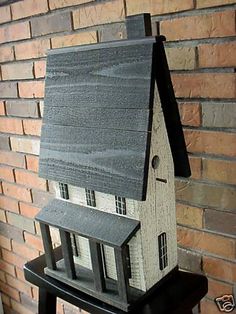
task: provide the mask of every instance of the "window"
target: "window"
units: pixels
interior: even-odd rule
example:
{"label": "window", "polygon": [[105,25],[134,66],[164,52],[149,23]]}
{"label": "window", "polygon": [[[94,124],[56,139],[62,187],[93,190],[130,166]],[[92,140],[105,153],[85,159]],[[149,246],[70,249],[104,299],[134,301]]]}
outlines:
{"label": "window", "polygon": [[59,181],[59,184],[60,194],[63,199],[69,199],[68,186],[67,184],[61,183]]}
{"label": "window", "polygon": [[86,193],[86,197],[87,205],[94,207],[96,207],[95,192],[93,190],[85,189]]}
{"label": "window", "polygon": [[165,231],[164,233],[161,233],[158,237],[159,255],[159,264],[160,270],[163,270],[166,266],[167,268],[168,263],[167,248],[167,239]]}
{"label": "window", "polygon": [[124,197],[115,196],[116,209],[116,213],[124,215],[126,215],[126,202]]}

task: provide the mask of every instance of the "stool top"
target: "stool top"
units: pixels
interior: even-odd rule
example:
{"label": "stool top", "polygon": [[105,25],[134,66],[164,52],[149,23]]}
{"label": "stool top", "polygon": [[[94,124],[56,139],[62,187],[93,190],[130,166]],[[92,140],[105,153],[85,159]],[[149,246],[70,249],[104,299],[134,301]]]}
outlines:
{"label": "stool top", "polygon": [[[183,271],[176,271],[174,275],[168,278],[160,287],[156,287],[148,298],[134,310],[129,314],[162,314],[171,313],[182,314],[186,312],[191,313],[192,308],[197,305],[207,292],[208,288],[207,282],[207,278],[204,276]],[[75,289],[44,274],[44,268],[46,267],[45,256],[43,255],[25,264],[24,268],[24,272],[26,280],[39,287],[44,289],[58,297],[82,309],[91,313],[102,314],[125,314],[125,312],[108,305]],[[57,260],[62,258],[61,248],[60,247],[55,250],[55,255]]]}

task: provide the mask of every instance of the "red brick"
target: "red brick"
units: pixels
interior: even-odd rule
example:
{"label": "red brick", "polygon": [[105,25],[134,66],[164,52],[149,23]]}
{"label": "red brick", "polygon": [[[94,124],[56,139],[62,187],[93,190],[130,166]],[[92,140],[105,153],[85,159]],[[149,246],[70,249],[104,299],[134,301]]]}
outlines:
{"label": "red brick", "polygon": [[0,222],[2,222],[6,223],[7,222],[5,212],[4,210],[0,209]]}
{"label": "red brick", "polygon": [[31,287],[27,284],[24,282],[20,281],[17,279],[9,275],[6,275],[7,280],[7,284],[12,287],[16,289],[21,292],[25,293],[25,294],[30,296],[30,297],[32,296]]}
{"label": "red brick", "polygon": [[13,310],[15,310],[17,313],[22,314],[35,314],[35,311],[33,312],[29,309],[24,306],[24,305],[13,300],[11,301]]}
{"label": "red brick", "polygon": [[9,263],[19,267],[23,269],[24,264],[27,262],[27,259],[23,258],[18,255],[17,255],[12,252],[8,251],[4,249],[2,250],[2,254],[3,260],[4,260]]}
{"label": "red brick", "polygon": [[215,303],[215,302],[208,300],[205,299],[201,301],[201,314],[216,314],[220,313],[217,309],[217,307]]}
{"label": "red brick", "polygon": [[235,98],[236,96],[235,73],[196,73],[194,74],[172,74],[172,80],[175,91],[176,97],[199,98]]}
{"label": "red brick", "polygon": [[197,0],[196,3],[197,8],[202,8],[218,6],[223,5],[235,4],[235,0]]}
{"label": "red brick", "polygon": [[39,155],[40,143],[38,139],[23,137],[12,137],[10,138],[11,146],[12,150],[15,151],[26,153],[30,154]]}
{"label": "red brick", "polygon": [[44,102],[42,99],[39,103],[40,115],[40,117],[43,117],[44,107]]}
{"label": "red brick", "polygon": [[15,289],[9,286],[4,283],[0,282],[0,287],[1,291],[2,291],[7,295],[11,297],[13,299],[20,301],[20,298],[19,291],[18,291]]}
{"label": "red brick", "polygon": [[5,26],[5,27],[0,28],[0,43],[15,41],[19,40],[24,39],[30,38],[30,33],[29,22],[23,22],[15,24]]}
{"label": "red brick", "polygon": [[0,198],[0,208],[4,209],[5,210],[17,213],[19,213],[19,210],[18,201],[15,200],[5,196],[1,195]]}
{"label": "red brick", "polygon": [[11,240],[1,235],[0,236],[0,247],[4,248],[10,251],[11,249]]}
{"label": "red brick", "polygon": [[24,62],[25,63],[16,63],[6,64],[1,66],[2,74],[2,79],[5,80],[27,79],[33,78],[33,66],[32,62],[28,63]]}
{"label": "red brick", "polygon": [[79,45],[87,44],[96,43],[98,39],[97,38],[97,32],[95,31],[89,31],[91,32],[86,32],[78,33],[70,35],[62,36],[55,37],[51,39],[52,44],[52,48],[56,48],[72,46]]}
{"label": "red brick", "polygon": [[160,24],[160,33],[166,36],[168,41],[183,40],[187,39],[210,38],[218,37],[235,36],[235,11],[224,11],[205,15],[201,15],[185,17],[161,21]]}
{"label": "red brick", "polygon": [[38,118],[39,116],[38,101],[34,100],[26,100],[19,99],[17,100],[12,100],[6,101],[6,111],[7,115],[11,116],[33,118]]}
{"label": "red brick", "polygon": [[49,6],[51,10],[64,7],[77,5],[86,3],[91,2],[96,0],[49,0]]}
{"label": "red brick", "polygon": [[236,186],[236,162],[234,161],[230,161],[215,159],[203,159],[203,178],[208,180],[220,182],[230,184],[235,184]]}
{"label": "red brick", "polygon": [[7,135],[0,134],[0,150],[7,151],[11,150],[10,149],[10,145],[9,136]]}
{"label": "red brick", "polygon": [[[21,233],[21,230],[23,230],[27,231],[31,233],[35,233],[35,228],[34,221],[21,215],[9,212],[6,212],[7,220],[8,223],[10,227],[12,227],[22,234],[22,239],[23,237],[23,233]],[[18,241],[19,242],[17,238],[16,241]],[[14,228],[15,227],[17,228]]]}
{"label": "red brick", "polygon": [[[59,299],[58,303],[57,301],[57,305],[56,312],[59,314],[65,314],[66,312],[64,310],[64,303],[63,305],[62,300]],[[82,311],[81,308],[80,311]]]}
{"label": "red brick", "polygon": [[11,19],[10,6],[2,6],[4,7],[0,7],[0,24],[10,21]]}
{"label": "red brick", "polygon": [[195,8],[192,0],[181,0],[183,1],[175,0],[168,1],[164,0],[154,0],[156,1],[150,0],[126,0],[127,10],[127,15],[131,15],[140,14],[144,12],[148,12],[152,15],[166,14],[167,13],[182,11]]}
{"label": "red brick", "polygon": [[189,129],[184,131],[186,144],[187,146],[187,150],[192,153],[204,153],[218,155],[222,155],[232,157],[236,157],[236,133],[219,132],[205,131],[191,130]]}
{"label": "red brick", "polygon": [[236,63],[236,53],[235,55],[236,47],[236,42],[228,42],[230,43],[216,44],[209,44],[201,45],[198,47],[199,61],[199,66],[204,68],[213,67],[234,67]]}
{"label": "red brick", "polygon": [[0,260],[0,269],[5,272],[14,276],[15,276],[15,267],[7,262],[6,262],[1,259]]}
{"label": "red brick", "polygon": [[34,64],[34,69],[35,77],[38,78],[44,78],[46,73],[46,60],[41,60],[39,61],[35,61]]}
{"label": "red brick", "polygon": [[4,272],[0,270],[0,281],[5,282],[6,282],[6,276]]}
{"label": "red brick", "polygon": [[25,241],[27,244],[28,245],[39,251],[44,252],[43,244],[42,241],[41,237],[38,237],[29,233],[25,232],[24,235]]}
{"label": "red brick", "polygon": [[13,47],[11,46],[2,46],[4,47],[0,47],[0,62],[3,62],[10,61],[14,60],[14,54]]}
{"label": "red brick", "polygon": [[11,167],[1,166],[0,164],[0,179],[2,179],[6,181],[14,182],[14,176],[13,169]]}
{"label": "red brick", "polygon": [[88,27],[90,26],[102,24],[106,24],[108,23],[121,21],[125,19],[124,2],[121,0],[115,0],[111,2],[106,2],[98,3],[81,7],[81,8],[73,12],[73,21],[74,27],[75,29]]}
{"label": "red brick", "polygon": [[[236,189],[233,187],[219,185],[206,183],[207,182],[203,182],[196,180],[180,180],[179,178],[175,180],[176,188],[176,198],[182,202],[186,202],[188,203],[195,204],[202,207],[202,208],[211,207],[212,209],[216,208],[225,212],[227,218],[227,211],[234,213],[235,211]],[[211,213],[209,218],[212,216],[215,214]],[[222,213],[222,219],[224,216]],[[234,228],[231,226],[231,230]],[[218,209],[216,213],[217,216]]]}
{"label": "red brick", "polygon": [[3,117],[5,118],[0,118],[0,132],[8,133],[19,134],[23,134],[23,132],[22,121],[19,119],[11,118],[7,118]]}
{"label": "red brick", "polygon": [[12,166],[15,166],[21,168],[25,168],[25,160],[24,155],[18,153],[12,152],[7,152],[1,151],[0,158],[0,163]]}
{"label": "red brick", "polygon": [[11,304],[10,298],[6,295],[2,293],[1,294],[3,304],[8,306],[9,308]]}
{"label": "red brick", "polygon": [[46,192],[47,188],[46,180],[38,177],[38,174],[31,172],[18,169],[15,169],[15,172],[16,182],[19,184],[25,185],[29,187],[33,187],[37,189],[44,190],[45,190]]}
{"label": "red brick", "polygon": [[4,194],[11,197],[27,202],[31,202],[32,200],[30,189],[19,186],[15,184],[12,184],[4,182],[2,184],[3,186]]}
{"label": "red brick", "polygon": [[30,155],[26,155],[26,159],[27,169],[34,172],[38,172],[39,164],[39,158],[36,156]]}
{"label": "red brick", "polygon": [[37,18],[32,19],[31,22],[31,29],[32,35],[33,37],[38,36],[45,35],[47,34],[60,32],[71,31],[72,27],[71,18],[71,13],[67,11],[64,11],[60,12],[60,11],[54,14],[44,15]]}
{"label": "red brick", "polygon": [[[38,299],[39,290],[38,287],[34,286],[32,288],[33,299],[37,301],[38,301],[39,297]],[[58,297],[57,299],[57,305],[58,303]],[[66,314],[64,312],[61,314]],[[60,314],[57,312],[56,312],[56,313]]]}
{"label": "red brick", "polygon": [[202,159],[199,157],[189,156],[189,159],[191,171],[191,178],[198,179],[200,179],[202,176]]}
{"label": "red brick", "polygon": [[183,204],[177,203],[176,206],[176,213],[177,223],[183,225],[185,225],[196,228],[203,228],[203,209],[201,208],[190,206]]}
{"label": "red brick", "polygon": [[24,133],[28,135],[32,135],[39,136],[41,135],[41,131],[42,121],[38,119],[26,119],[22,121],[24,122],[23,123]]}
{"label": "red brick", "polygon": [[41,1],[33,0],[25,0],[12,4],[11,6],[12,12],[12,16],[13,20],[15,20],[30,16],[36,15],[41,13],[45,13],[48,11],[48,7],[47,0],[39,0]]}
{"label": "red brick", "polygon": [[33,259],[39,256],[39,254],[38,250],[33,249],[26,246],[24,242],[24,244],[17,243],[19,242],[12,241],[13,252],[23,257],[28,259],[29,260]]}
{"label": "red brick", "polygon": [[38,39],[40,40],[35,40],[15,45],[15,52],[16,58],[17,60],[21,60],[35,58],[45,57],[47,53],[47,50],[50,49],[50,43],[49,39]]}
{"label": "red brick", "polygon": [[28,81],[26,82],[20,82],[18,83],[19,89],[19,94],[21,98],[43,98],[44,96],[44,81]]}
{"label": "red brick", "polygon": [[169,47],[165,49],[168,65],[170,70],[192,70],[196,68],[196,51],[195,47],[188,47],[183,46],[179,47]]}
{"label": "red brick", "polygon": [[25,281],[24,273],[23,270],[17,267],[15,267],[16,275],[17,279],[22,280],[20,281]]}
{"label": "red brick", "polygon": [[181,120],[182,124],[188,126],[200,126],[201,124],[201,108],[200,103],[180,103],[180,107],[179,105]]}
{"label": "red brick", "polygon": [[5,114],[5,105],[3,101],[0,101],[0,116],[4,116]]}
{"label": "red brick", "polygon": [[204,255],[203,260],[203,269],[208,276],[222,280],[231,282],[235,282],[236,280],[236,264],[234,263],[228,262],[223,260],[210,257],[205,257]]}
{"label": "red brick", "polygon": [[214,299],[220,295],[231,294],[233,293],[232,285],[228,284],[218,281],[208,278],[208,292],[207,296],[213,299]]}
{"label": "red brick", "polygon": [[184,247],[192,248],[192,249],[200,251],[205,251],[225,258],[234,260],[236,257],[236,245],[235,240],[226,237],[220,236],[215,234],[207,233],[200,231],[179,227],[177,232],[178,238],[178,244]]}
{"label": "red brick", "polygon": [[18,96],[17,93],[17,83],[15,82],[0,82],[0,92],[1,98],[16,98]]}
{"label": "red brick", "polygon": [[19,203],[20,207],[20,211],[21,215],[25,216],[29,218],[35,218],[35,217],[39,212],[40,210],[41,209],[30,204],[26,204],[26,203],[21,202]]}

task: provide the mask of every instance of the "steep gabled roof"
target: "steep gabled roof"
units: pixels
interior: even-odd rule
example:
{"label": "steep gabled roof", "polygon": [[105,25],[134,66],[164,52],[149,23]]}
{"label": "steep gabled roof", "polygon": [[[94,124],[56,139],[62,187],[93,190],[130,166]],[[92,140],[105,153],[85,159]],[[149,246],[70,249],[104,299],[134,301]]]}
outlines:
{"label": "steep gabled roof", "polygon": [[147,167],[149,160],[150,128],[150,122],[153,99],[153,88],[152,61],[154,38],[150,37],[142,40],[130,40],[54,50],[48,53],[47,66],[44,115],[41,139],[40,162],[39,175],[46,178],[107,193],[144,201],[146,196],[147,174]]}
{"label": "steep gabled roof", "polygon": [[117,195],[137,200],[146,200],[146,195],[150,147],[154,85],[156,80],[161,101],[175,168],[175,174],[179,176],[190,176],[190,169],[178,109],[174,94],[162,41],[152,37],[147,37],[142,39],[128,40],[51,50],[48,55],[45,94],[45,104],[41,140],[39,175],[47,179],[53,180],[110,194]]}

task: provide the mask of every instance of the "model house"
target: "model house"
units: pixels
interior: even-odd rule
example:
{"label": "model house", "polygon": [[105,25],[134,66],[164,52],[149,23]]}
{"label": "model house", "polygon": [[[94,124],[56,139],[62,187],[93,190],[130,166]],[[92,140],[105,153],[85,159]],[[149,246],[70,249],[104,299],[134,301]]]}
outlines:
{"label": "model house", "polygon": [[[45,271],[49,275],[64,281],[74,287],[121,309],[128,310],[133,303],[174,271],[177,266],[177,254],[174,175],[189,176],[190,172],[180,121],[161,38],[148,37],[140,39],[129,40],[51,50],[48,54],[44,114],[41,142],[39,175],[50,180],[55,192],[55,199],[38,214],[37,218],[41,226],[48,266]],[[49,231],[49,225],[60,229],[63,259],[57,262],[54,259]]]}

